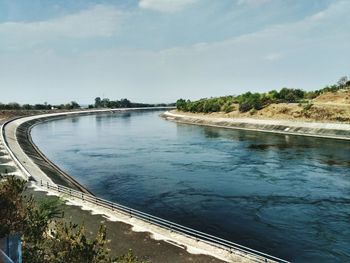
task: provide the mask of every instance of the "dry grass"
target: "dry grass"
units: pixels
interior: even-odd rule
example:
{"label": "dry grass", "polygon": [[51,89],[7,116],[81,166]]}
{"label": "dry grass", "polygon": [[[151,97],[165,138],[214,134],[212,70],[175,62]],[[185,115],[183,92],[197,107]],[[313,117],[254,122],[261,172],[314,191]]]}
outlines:
{"label": "dry grass", "polygon": [[347,90],[341,90],[337,92],[329,92],[321,95],[312,101],[316,104],[326,104],[345,105],[349,105],[350,107],[350,89],[345,89]]}
{"label": "dry grass", "polygon": [[25,116],[29,116],[43,114],[49,113],[64,112],[68,110],[0,110],[0,120],[3,120],[16,117]]}

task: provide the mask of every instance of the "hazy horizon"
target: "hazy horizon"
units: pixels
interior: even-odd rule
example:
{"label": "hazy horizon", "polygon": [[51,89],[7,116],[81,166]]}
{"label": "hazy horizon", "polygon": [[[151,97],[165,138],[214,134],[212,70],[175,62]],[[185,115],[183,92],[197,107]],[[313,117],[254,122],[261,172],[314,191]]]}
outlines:
{"label": "hazy horizon", "polygon": [[92,103],[97,96],[113,99],[127,98],[132,101],[150,103],[174,102],[179,98],[193,99],[241,93],[247,91],[265,91],[287,87],[309,90],[322,88],[326,85],[336,83],[341,76],[349,75],[350,65],[349,57],[350,27],[349,13],[350,1],[342,0],[226,0],[219,1],[201,0],[61,0],[52,1],[0,0],[0,102],[45,103],[58,104],[73,101],[83,104]]}

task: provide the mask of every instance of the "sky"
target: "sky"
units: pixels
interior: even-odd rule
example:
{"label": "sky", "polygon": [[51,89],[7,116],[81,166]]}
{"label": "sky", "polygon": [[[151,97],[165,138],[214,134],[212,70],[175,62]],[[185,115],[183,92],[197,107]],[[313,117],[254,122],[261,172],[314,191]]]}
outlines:
{"label": "sky", "polygon": [[80,103],[92,103],[97,96],[113,99],[128,98],[133,101],[154,103],[173,102],[180,98],[191,99],[225,95],[233,95],[248,91],[262,92],[283,87],[298,88],[309,90],[322,88],[326,85],[336,83],[341,76],[350,75],[350,0],[73,0],[0,0],[0,102],[39,103],[47,102],[57,104],[74,100]]}

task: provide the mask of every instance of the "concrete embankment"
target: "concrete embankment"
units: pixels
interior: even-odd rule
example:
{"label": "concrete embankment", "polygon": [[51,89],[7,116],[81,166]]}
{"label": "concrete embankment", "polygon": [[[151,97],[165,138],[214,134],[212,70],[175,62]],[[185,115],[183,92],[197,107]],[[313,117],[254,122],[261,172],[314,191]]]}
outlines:
{"label": "concrete embankment", "polygon": [[175,111],[168,111],[160,115],[167,120],[174,121],[180,123],[199,125],[234,129],[255,131],[273,133],[293,135],[298,135],[325,138],[346,140],[350,140],[350,124],[334,123],[299,122],[295,121],[277,120],[269,120],[246,118],[239,119],[233,118],[223,118],[200,115],[187,115],[187,114]]}

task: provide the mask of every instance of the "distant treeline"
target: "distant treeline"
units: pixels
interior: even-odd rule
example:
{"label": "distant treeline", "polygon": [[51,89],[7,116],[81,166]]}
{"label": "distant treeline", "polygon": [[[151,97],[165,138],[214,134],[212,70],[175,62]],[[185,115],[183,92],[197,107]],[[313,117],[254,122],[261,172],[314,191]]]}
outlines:
{"label": "distant treeline", "polygon": [[253,93],[249,92],[236,96],[227,96],[212,98],[206,98],[195,101],[180,99],[175,103],[178,110],[189,112],[200,112],[205,113],[218,112],[222,111],[228,113],[234,110],[235,107],[238,103],[239,111],[242,112],[246,112],[252,110],[259,110],[273,103],[301,103],[313,99],[326,92],[335,92],[341,89],[348,88],[350,87],[350,82],[347,77],[342,77],[337,84],[329,86],[319,90],[313,91],[306,91],[299,89],[282,88],[280,91],[273,90],[266,93]]}
{"label": "distant treeline", "polygon": [[66,104],[55,105],[47,104],[49,103],[31,105],[29,104],[24,104],[22,105],[18,103],[12,103],[4,104],[0,103],[0,110],[51,110],[55,109],[60,110],[67,110],[78,109],[82,107],[76,102],[74,101],[71,102]]}
{"label": "distant treeline", "polygon": [[145,107],[160,107],[171,106],[175,106],[175,103],[168,104],[162,103],[164,104],[151,104],[139,103],[131,102],[131,101],[127,99],[115,100],[111,100],[107,98],[100,99],[102,98],[98,97],[96,98],[95,99],[95,103],[88,106],[88,108],[126,108]]}
{"label": "distant treeline", "polygon": [[[47,103],[30,105],[32,104],[25,104],[21,105],[21,104],[15,102],[6,104],[0,103],[0,110],[69,110],[78,109],[82,108],[77,102],[73,101],[67,104],[53,105]],[[121,108],[144,107],[158,107],[175,106],[175,103],[168,104],[162,103],[164,104],[154,104],[136,103],[132,102],[127,99],[116,100],[114,101],[107,98],[103,98],[97,97],[94,104],[90,104],[88,107],[89,109],[96,108]]]}

